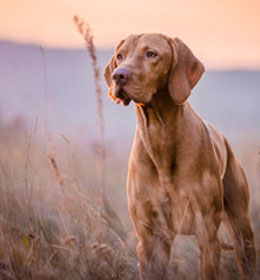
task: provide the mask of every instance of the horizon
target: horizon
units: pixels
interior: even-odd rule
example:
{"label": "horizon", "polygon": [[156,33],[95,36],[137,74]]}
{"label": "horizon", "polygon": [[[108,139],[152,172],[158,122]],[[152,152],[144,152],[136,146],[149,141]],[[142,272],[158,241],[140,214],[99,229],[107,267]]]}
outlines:
{"label": "horizon", "polygon": [[[38,48],[42,47],[44,50],[51,51],[72,51],[70,52],[77,51],[84,51],[88,52],[83,42],[82,46],[47,46],[39,44],[32,42],[21,42],[16,40],[8,39],[4,39],[0,38],[0,43],[7,44],[11,44],[23,48],[29,47]],[[244,66],[238,67],[228,66],[228,65],[220,67],[218,66],[213,67],[215,66],[208,65],[204,63],[204,65],[206,69],[206,71],[221,72],[238,72],[242,71],[249,72],[259,72],[260,70],[260,65],[255,67],[242,67]],[[113,53],[114,49],[113,47],[96,47],[97,52],[109,52]]]}

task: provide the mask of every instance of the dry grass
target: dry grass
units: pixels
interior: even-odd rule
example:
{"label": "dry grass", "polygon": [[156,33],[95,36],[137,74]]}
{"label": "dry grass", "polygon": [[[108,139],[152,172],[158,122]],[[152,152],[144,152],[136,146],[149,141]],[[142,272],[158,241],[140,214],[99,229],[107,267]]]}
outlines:
{"label": "dry grass", "polygon": [[136,279],[136,258],[130,246],[126,245],[127,233],[118,218],[113,212],[100,213],[99,208],[99,193],[95,188],[97,182],[90,180],[98,176],[95,166],[95,159],[91,153],[86,153],[81,150],[73,151],[75,147],[71,142],[66,142],[62,137],[55,141],[51,140],[42,141],[43,136],[34,131],[28,133],[28,137],[24,138],[19,134],[19,141],[15,140],[12,142],[2,139],[0,146],[0,210],[0,247],[0,279]]}
{"label": "dry grass", "polygon": [[[94,75],[96,80],[100,134],[99,147],[104,151],[96,153],[91,146],[82,146],[79,139],[69,139],[63,135],[53,135],[40,132],[37,121],[29,131],[19,120],[14,127],[5,127],[0,123],[0,273],[0,279],[102,279],[138,279],[137,259],[135,253],[136,238],[130,223],[127,211],[125,188],[124,189],[127,164],[127,155],[121,154],[120,158],[114,156],[113,147],[107,148],[107,157],[105,161],[104,128],[104,119],[102,111],[102,95],[93,38],[88,26],[78,18],[74,18],[79,31],[84,37],[93,62]],[[251,143],[252,139],[242,139],[237,150],[247,173],[251,188],[251,214],[256,236],[256,243],[259,249],[260,241],[260,211],[259,168],[260,158],[257,151]],[[169,278],[180,279],[198,279],[198,249],[194,239],[189,237],[178,237],[174,245],[173,255],[169,272]],[[236,279],[237,273],[233,253],[223,253],[221,274],[223,279]],[[260,278],[260,272],[258,268],[258,278]],[[108,200],[105,194],[110,194]],[[96,167],[102,165],[101,170]]]}
{"label": "dry grass", "polygon": [[[108,175],[118,170],[116,176],[108,176],[106,180],[107,192],[109,196],[110,207],[104,213],[100,211],[100,205],[99,192],[97,188],[99,182],[98,177],[99,171],[96,167],[96,155],[90,146],[82,148],[77,139],[69,139],[65,136],[53,135],[51,138],[43,134],[35,126],[30,130],[13,128],[1,130],[0,157],[0,279],[138,279],[138,273],[137,260],[134,252],[136,243],[135,235],[130,224],[125,196],[125,170],[127,166],[127,156],[118,158],[114,157],[112,147],[109,151]],[[198,268],[199,252],[194,238],[188,237],[178,237],[175,242],[169,275],[174,275],[176,279],[198,279]],[[258,169],[259,158],[253,152],[252,144],[244,148],[240,146],[240,157],[246,167],[251,189],[251,214],[256,235],[256,242],[259,248],[260,234],[259,211],[260,207],[258,182],[259,178]],[[222,252],[222,279],[236,279],[237,271],[232,252]]]}
{"label": "dry grass", "polygon": [[104,181],[105,175],[105,124],[103,110],[103,95],[100,78],[100,70],[98,66],[96,53],[96,49],[94,43],[94,38],[89,24],[85,22],[77,16],[75,15],[73,19],[78,31],[83,37],[85,41],[86,47],[90,56],[92,63],[92,69],[93,67],[95,85],[97,102],[97,107],[98,123],[100,131],[99,155],[100,175],[100,193],[101,203],[103,206],[103,211],[106,198],[105,195],[105,179]]}

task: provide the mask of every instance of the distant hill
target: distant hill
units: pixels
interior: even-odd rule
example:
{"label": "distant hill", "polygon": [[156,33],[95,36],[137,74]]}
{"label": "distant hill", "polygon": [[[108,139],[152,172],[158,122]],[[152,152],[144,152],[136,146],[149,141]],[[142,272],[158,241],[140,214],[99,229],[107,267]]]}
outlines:
{"label": "distant hill", "polygon": [[[45,109],[47,107],[49,126],[55,131],[65,133],[73,131],[81,131],[92,136],[96,134],[96,106],[94,82],[90,59],[86,50],[45,49],[43,54],[38,46],[17,44],[12,42],[0,41],[0,115],[4,121],[8,122],[16,115],[22,116],[32,123],[38,115],[43,122]],[[209,120],[225,133],[231,136],[238,133],[246,133],[250,134],[259,133],[260,107],[260,71],[207,71],[193,92],[190,101],[195,110],[204,118]],[[107,97],[107,90],[101,75],[103,84],[106,127],[106,134],[109,139],[132,136],[134,132],[135,124],[134,106],[127,107],[117,106]],[[98,50],[97,54],[101,72],[112,55],[113,50]]]}

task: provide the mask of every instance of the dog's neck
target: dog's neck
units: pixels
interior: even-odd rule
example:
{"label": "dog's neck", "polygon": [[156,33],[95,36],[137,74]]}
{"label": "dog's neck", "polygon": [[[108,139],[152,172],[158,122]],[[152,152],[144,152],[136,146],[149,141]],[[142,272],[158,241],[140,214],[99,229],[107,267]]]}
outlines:
{"label": "dog's neck", "polygon": [[144,126],[148,127],[153,124],[157,123],[164,127],[168,126],[169,124],[173,125],[174,120],[179,111],[180,111],[181,107],[174,104],[167,91],[156,92],[152,98],[149,104],[136,104],[137,124],[138,128],[143,128]]}
{"label": "dog's neck", "polygon": [[168,93],[169,92],[157,92],[153,97],[150,103],[146,105],[136,104],[137,124],[137,133],[143,143],[147,153],[157,169],[159,174],[161,169],[163,173],[160,177],[165,178],[170,177],[172,165],[174,164],[175,150],[176,145],[179,140],[178,134],[180,130],[180,126],[182,123],[183,114],[185,105],[181,105],[181,106],[174,104]]}

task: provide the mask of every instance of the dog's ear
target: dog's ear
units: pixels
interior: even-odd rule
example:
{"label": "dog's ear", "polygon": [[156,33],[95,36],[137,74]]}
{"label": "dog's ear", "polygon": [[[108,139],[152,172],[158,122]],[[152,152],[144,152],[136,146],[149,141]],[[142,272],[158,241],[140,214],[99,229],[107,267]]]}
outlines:
{"label": "dog's ear", "polygon": [[[108,88],[108,93],[110,97],[116,101],[115,98],[112,93],[112,74],[117,65],[116,66],[116,61],[114,56],[113,56],[109,63],[106,66],[104,72],[104,78],[109,89]],[[115,54],[117,51],[121,46],[123,44],[125,40],[122,40],[117,46],[115,50]]]}
{"label": "dog's ear", "polygon": [[188,47],[178,38],[173,38],[175,39],[170,39],[170,44],[172,48],[173,52],[172,64],[169,76],[168,85],[168,89],[171,97],[175,104],[179,105],[185,102],[189,96],[193,87],[197,84],[205,70],[203,64],[196,58]]}

